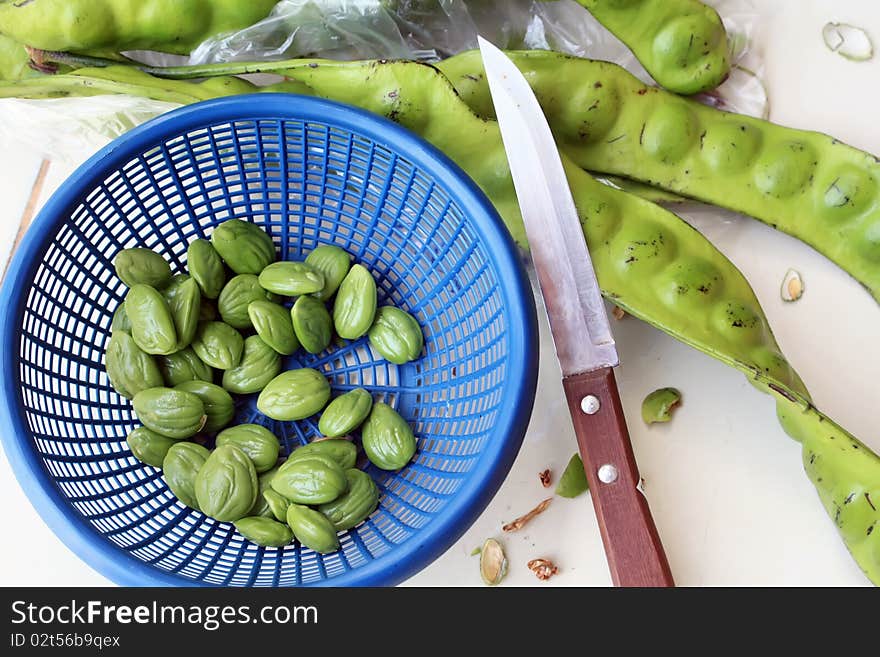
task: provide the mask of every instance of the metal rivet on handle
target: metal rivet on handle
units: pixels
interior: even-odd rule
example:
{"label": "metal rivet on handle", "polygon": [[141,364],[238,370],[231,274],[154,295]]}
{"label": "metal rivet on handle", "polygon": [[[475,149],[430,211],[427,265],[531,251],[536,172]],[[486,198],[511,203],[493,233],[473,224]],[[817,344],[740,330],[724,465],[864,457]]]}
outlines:
{"label": "metal rivet on handle", "polygon": [[586,395],[581,401],[581,408],[584,413],[591,415],[597,413],[600,408],[600,404],[599,400],[596,396],[592,395]]}
{"label": "metal rivet on handle", "polygon": [[601,482],[605,484],[610,484],[615,482],[618,478],[618,470],[613,464],[603,464],[598,470],[598,477]]}

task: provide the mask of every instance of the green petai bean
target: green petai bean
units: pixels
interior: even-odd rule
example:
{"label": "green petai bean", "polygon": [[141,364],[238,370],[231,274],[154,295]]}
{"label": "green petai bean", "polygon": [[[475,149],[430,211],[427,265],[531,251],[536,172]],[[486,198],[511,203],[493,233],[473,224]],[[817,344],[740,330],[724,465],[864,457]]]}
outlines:
{"label": "green petai bean", "polygon": [[279,299],[276,295],[263,289],[260,284],[257,276],[252,274],[241,274],[230,279],[221,292],[217,300],[218,310],[223,321],[236,329],[245,330],[253,328],[252,322],[248,311],[249,305],[255,301],[275,301]]}
{"label": "green petai bean", "polygon": [[584,465],[579,454],[575,453],[570,459],[557,484],[555,494],[561,497],[568,498],[575,498],[587,491],[589,486],[584,469]]}
{"label": "green petai bean", "polygon": [[211,236],[211,243],[226,264],[237,274],[245,274],[258,275],[267,267],[274,262],[276,253],[274,243],[270,235],[257,225],[243,220],[233,219],[224,222],[215,228]]}
{"label": "green petai bean", "polygon": [[124,301],[118,305],[116,310],[113,315],[111,323],[111,331],[123,331],[130,334],[131,332],[131,324],[129,319],[125,310],[125,304]]}
{"label": "green petai bean", "polygon": [[642,420],[647,424],[660,423],[665,423],[671,420],[673,411],[681,402],[681,394],[676,388],[664,388],[653,391],[643,401],[641,409]]}
{"label": "green petai bean", "polygon": [[295,504],[290,504],[287,513],[287,523],[296,538],[302,545],[322,554],[330,553],[338,550],[340,546],[336,532],[330,520],[319,512],[306,506]]}
{"label": "green petai bean", "polygon": [[240,363],[244,349],[245,343],[240,333],[226,323],[217,321],[208,321],[200,324],[192,344],[192,349],[204,363],[211,367],[222,370],[227,370],[235,367]]}
{"label": "green petai bean", "polygon": [[414,360],[420,356],[424,346],[424,338],[422,330],[416,319],[409,313],[393,306],[384,306],[377,311],[374,322],[369,331],[369,338],[370,344],[383,358],[395,364],[401,365]]}
{"label": "green petai bean", "polygon": [[362,388],[357,388],[332,400],[322,413],[318,426],[320,433],[324,436],[333,438],[348,435],[362,424],[370,414],[373,402],[372,397],[369,392]]}
{"label": "green petai bean", "polygon": [[244,342],[243,354],[239,363],[235,367],[227,369],[223,374],[222,381],[223,387],[230,392],[237,394],[251,394],[259,392],[265,388],[271,380],[279,374],[282,366],[279,354],[264,342],[257,334],[247,338]]}
{"label": "green petai bean", "polygon": [[266,267],[259,275],[259,284],[267,291],[284,296],[296,296],[315,293],[321,291],[325,285],[324,275],[318,270],[303,262],[283,261],[274,263]]}
{"label": "green petai bean", "polygon": [[317,413],[325,407],[331,395],[330,386],[326,378],[318,371],[308,368],[284,371],[267,384],[258,397],[257,404],[258,410],[271,419],[282,421],[295,421],[304,419]]}
{"label": "green petai bean", "polygon": [[402,416],[390,406],[381,402],[376,402],[373,406],[370,414],[362,428],[362,444],[365,452],[370,462],[380,469],[389,471],[398,470],[406,466],[411,460],[417,449],[417,443],[411,427]]}
{"label": "green petai bean", "polygon": [[180,351],[190,345],[197,330],[201,309],[201,291],[195,280],[186,275],[178,275],[161,291],[167,303],[174,322],[177,338],[177,347]]}
{"label": "green petai bean", "polygon": [[251,424],[243,424],[226,429],[218,434],[216,441],[217,446],[226,445],[232,445],[239,448],[251,459],[258,474],[270,471],[275,465],[278,459],[280,445],[277,437],[270,431],[261,425]]}
{"label": "green petai bean", "polygon": [[712,90],[727,78],[731,64],[727,34],[718,13],[698,0],[577,0],[601,23],[630,48],[645,68],[660,85],[676,93],[687,95]]}
{"label": "green petai bean", "polygon": [[196,476],[194,490],[200,510],[210,517],[223,522],[233,522],[245,516],[255,504],[259,489],[257,474],[250,458],[240,448],[230,445],[221,445],[214,450],[199,470]]}
{"label": "green petai bean", "polygon": [[259,337],[269,346],[278,353],[284,355],[290,355],[300,348],[300,344],[295,334],[290,311],[279,304],[264,300],[258,300],[250,303],[248,307],[248,315]]}
{"label": "green petai bean", "polygon": [[292,542],[293,538],[293,531],[285,524],[266,517],[252,516],[241,518],[233,523],[239,533],[249,541],[264,547],[282,547]]}
{"label": "green petai bean", "polygon": [[178,340],[173,317],[167,303],[161,293],[154,288],[144,284],[135,284],[129,291],[125,301],[126,313],[132,328],[131,336],[140,348],[148,354],[159,355],[168,355],[178,351]]}
{"label": "green petai bean", "polygon": [[183,505],[198,510],[199,508],[195,493],[195,482],[198,472],[210,456],[210,452],[203,446],[189,442],[180,442],[171,446],[162,462],[163,477],[170,490]]}
{"label": "green petai bean", "polygon": [[230,423],[234,416],[235,410],[234,401],[227,391],[213,383],[203,380],[191,380],[177,384],[174,389],[191,393],[197,396],[203,403],[207,419],[203,428],[205,432],[211,433],[221,430]]}
{"label": "green petai bean", "polygon": [[188,381],[199,381],[208,382],[213,381],[213,370],[201,360],[190,346],[182,350],[170,355],[157,357],[158,363],[165,385],[169,387],[173,387]]}
{"label": "green petai bean", "polygon": [[357,264],[352,266],[339,288],[333,306],[333,321],[337,334],[344,339],[353,340],[359,338],[368,332],[374,321],[377,307],[377,285],[371,273],[361,265]]}
{"label": "green petai bean", "polygon": [[379,497],[378,488],[370,475],[358,469],[348,469],[345,473],[348,484],[348,490],[334,501],[322,504],[317,509],[329,519],[337,531],[343,531],[353,528],[370,516],[377,506]]}
{"label": "green petai bean", "polygon": [[181,390],[171,388],[157,387],[141,391],[134,396],[132,404],[137,418],[149,429],[161,435],[177,440],[182,440],[193,436],[204,428],[207,418],[202,400],[195,394]]}
{"label": "green petai bean", "polygon": [[177,441],[163,436],[144,427],[138,427],[127,435],[126,441],[134,456],[143,463],[156,467],[161,468],[165,457],[170,449]]}
{"label": "green petai bean", "polygon": [[171,281],[172,275],[170,265],[157,253],[147,248],[130,248],[119,251],[114,260],[114,265],[117,276],[129,287],[139,284],[148,285],[155,288],[161,288]]}
{"label": "green petai bean", "polygon": [[302,296],[297,299],[291,311],[291,319],[297,339],[306,351],[313,354],[317,354],[327,349],[332,339],[333,327],[333,321],[323,302],[311,296]]}
{"label": "green petai bean", "polygon": [[347,470],[354,467],[357,459],[357,447],[353,442],[343,439],[320,439],[301,446],[295,449],[288,458],[288,462],[311,455],[317,454],[328,457],[338,463],[343,470]]}
{"label": "green petai bean", "polygon": [[203,239],[197,239],[190,243],[187,250],[187,266],[191,276],[195,279],[201,291],[203,297],[210,299],[217,299],[226,282],[226,274],[223,261],[209,240]]}
{"label": "green petai bean", "polygon": [[281,522],[286,522],[287,513],[290,503],[285,497],[273,489],[267,487],[262,493],[264,501],[272,516],[277,520]]}
{"label": "green petai bean", "polygon": [[324,288],[312,294],[317,299],[326,302],[335,294],[350,268],[350,255],[338,246],[332,245],[320,245],[310,252],[304,262],[323,274],[325,282]]}
{"label": "green petai bean", "polygon": [[113,331],[107,346],[105,356],[105,369],[111,385],[119,394],[126,398],[131,399],[140,391],[162,385],[163,378],[159,367],[153,357],[141,349],[127,332],[121,331]]}
{"label": "green petai bean", "polygon": [[296,459],[289,459],[280,467],[278,472],[271,482],[271,487],[290,501],[299,504],[315,505],[332,502],[341,496],[349,487],[344,471],[334,459],[317,453]]}

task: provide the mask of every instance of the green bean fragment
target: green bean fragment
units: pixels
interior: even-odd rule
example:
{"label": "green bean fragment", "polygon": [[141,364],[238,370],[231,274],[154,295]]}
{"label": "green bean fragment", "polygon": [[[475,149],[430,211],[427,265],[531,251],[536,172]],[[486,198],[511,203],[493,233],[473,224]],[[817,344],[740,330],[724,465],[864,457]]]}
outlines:
{"label": "green bean fragment", "polygon": [[589,487],[582,460],[579,454],[575,453],[571,458],[557,484],[555,492],[558,496],[566,498],[575,498],[587,491]]}
{"label": "green bean fragment", "polygon": [[677,389],[668,387],[656,390],[648,395],[643,401],[641,411],[643,421],[648,424],[669,422],[672,418],[672,412],[681,402],[681,394]]}

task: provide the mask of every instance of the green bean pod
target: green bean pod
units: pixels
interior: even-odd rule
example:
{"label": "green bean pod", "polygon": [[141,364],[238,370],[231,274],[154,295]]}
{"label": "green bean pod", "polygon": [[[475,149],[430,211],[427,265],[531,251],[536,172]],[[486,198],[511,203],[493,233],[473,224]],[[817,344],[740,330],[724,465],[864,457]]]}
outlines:
{"label": "green bean pod", "polygon": [[187,104],[210,99],[241,94],[263,92],[284,92],[310,95],[308,88],[296,81],[288,81],[260,88],[241,78],[225,75],[210,78],[198,83],[179,82],[156,77],[131,66],[111,64],[103,67],[85,67],[65,74],[20,80],[0,86],[0,98],[17,97],[37,99],[42,98],[85,97],[112,94],[123,94],[143,97],[170,103]]}
{"label": "green bean pod", "polygon": [[[745,213],[812,246],[854,277],[880,301],[880,164],[876,158],[826,135],[778,126],[763,120],[717,110],[646,85],[616,65],[547,52],[508,53],[528,78],[540,101],[562,149],[582,168],[631,178],[682,195]],[[482,65],[478,53],[465,53],[440,64],[464,100],[481,115],[493,116],[488,88],[480,74]]]}
{"label": "green bean pod", "polygon": [[157,50],[185,55],[212,35],[238,30],[256,23],[268,15],[278,0],[251,0],[247,2],[236,0],[141,0],[133,4],[130,0],[29,0],[25,2],[0,2],[0,31],[19,42],[47,50],[70,51],[105,50],[117,51],[136,50]]}
{"label": "green bean pod", "polygon": [[601,23],[630,48],[645,68],[660,85],[676,93],[688,95],[713,89],[725,80],[731,68],[730,50],[724,26],[716,10],[697,0],[577,0]]}

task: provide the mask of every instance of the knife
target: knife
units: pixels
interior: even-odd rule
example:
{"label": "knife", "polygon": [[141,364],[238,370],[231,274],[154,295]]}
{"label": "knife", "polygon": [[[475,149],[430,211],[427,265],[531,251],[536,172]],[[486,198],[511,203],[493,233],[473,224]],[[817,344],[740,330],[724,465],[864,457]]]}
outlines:
{"label": "knife", "polygon": [[558,149],[540,105],[524,76],[504,53],[484,39],[479,39],[480,49],[540,285],[563,378],[565,392],[600,529],[612,579],[616,586],[643,587],[674,586],[672,575],[646,499],[641,490],[639,472],[632,449],[614,374],[619,359],[599,286]]}

